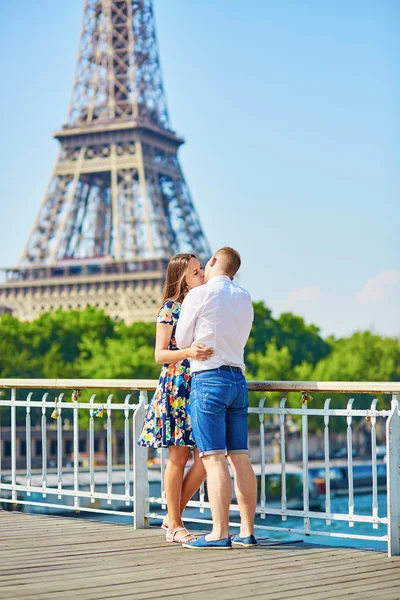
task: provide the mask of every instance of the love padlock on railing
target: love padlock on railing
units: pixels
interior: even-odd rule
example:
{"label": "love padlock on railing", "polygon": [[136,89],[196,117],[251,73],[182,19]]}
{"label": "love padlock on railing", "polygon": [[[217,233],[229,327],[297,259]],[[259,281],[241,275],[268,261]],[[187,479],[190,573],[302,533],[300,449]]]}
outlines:
{"label": "love padlock on railing", "polygon": [[73,402],[77,402],[80,397],[82,393],[82,389],[74,389],[72,393],[72,397],[71,397]]}
{"label": "love padlock on railing", "polygon": [[302,392],[301,401],[302,404],[305,405],[312,401],[313,399],[313,397],[307,392]]}
{"label": "love padlock on railing", "polygon": [[59,416],[59,412],[57,408],[57,404],[58,398],[57,396],[55,399],[55,407],[52,413],[51,414],[51,418],[53,419],[57,419]]}

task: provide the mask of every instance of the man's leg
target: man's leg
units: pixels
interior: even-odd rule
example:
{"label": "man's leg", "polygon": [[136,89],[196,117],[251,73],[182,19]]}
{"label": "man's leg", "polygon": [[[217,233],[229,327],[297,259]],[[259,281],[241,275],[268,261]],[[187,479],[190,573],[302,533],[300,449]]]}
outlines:
{"label": "man's leg", "polygon": [[225,456],[226,442],[226,407],[228,403],[231,388],[220,374],[207,372],[207,374],[195,376],[192,381],[191,398],[191,414],[194,437],[207,474],[207,486],[213,521],[213,528],[211,533],[206,536],[207,541],[223,539],[228,537],[229,506],[231,502],[232,492],[232,484]]}
{"label": "man's leg", "polygon": [[205,536],[207,541],[214,540],[220,540],[229,536],[229,508],[232,498],[232,486],[231,479],[225,455],[221,454],[210,454],[202,457],[203,463],[205,467],[207,475],[207,484],[208,496],[212,515],[213,527],[211,533]]}
{"label": "man's leg", "polygon": [[257,497],[257,484],[254,472],[248,456],[248,390],[246,382],[242,374],[235,374],[235,392],[233,400],[227,409],[226,420],[226,438],[228,457],[234,473],[235,491],[240,510],[241,522],[240,537],[247,537],[253,534],[254,530],[254,521]]}
{"label": "man's leg", "polygon": [[257,494],[257,484],[255,475],[248,456],[248,454],[230,454],[228,457],[234,473],[235,489],[236,496],[240,510],[241,522],[240,537],[247,537],[254,533],[254,520],[256,508]]}

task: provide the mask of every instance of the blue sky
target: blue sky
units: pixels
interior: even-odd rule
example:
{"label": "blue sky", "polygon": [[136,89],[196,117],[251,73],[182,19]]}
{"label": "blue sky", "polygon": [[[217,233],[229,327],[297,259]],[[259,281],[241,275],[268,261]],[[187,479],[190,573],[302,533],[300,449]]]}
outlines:
{"label": "blue sky", "polygon": [[[188,141],[180,152],[183,169],[211,246],[233,245],[241,251],[243,261],[240,282],[256,300],[263,299],[276,315],[289,309],[321,327],[323,334],[347,335],[356,330],[369,328],[387,335],[400,335],[400,269],[399,230],[400,213],[399,138],[400,79],[398,73],[400,3],[395,0],[252,0],[244,4],[241,0],[155,0],[156,23],[167,99],[173,128]],[[15,265],[36,217],[57,153],[57,142],[50,136],[66,119],[74,72],[83,0],[25,0],[0,6],[0,125],[1,129],[0,164],[1,266]]]}

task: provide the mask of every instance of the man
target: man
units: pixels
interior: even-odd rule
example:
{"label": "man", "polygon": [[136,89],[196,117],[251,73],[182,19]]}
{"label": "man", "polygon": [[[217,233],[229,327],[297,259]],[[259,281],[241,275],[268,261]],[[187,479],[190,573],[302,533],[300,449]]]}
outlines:
{"label": "man", "polygon": [[[191,360],[192,379],[190,401],[190,407],[194,437],[207,474],[208,493],[213,522],[212,533],[182,545],[186,548],[205,549],[229,549],[235,546],[248,548],[256,545],[254,534],[254,522],[257,489],[255,476],[248,455],[248,389],[243,373],[244,369],[243,354],[253,321],[253,309],[249,293],[232,282],[241,264],[240,254],[232,248],[224,247],[215,253],[205,267],[205,284],[190,291],[183,302],[176,333],[177,345],[182,348],[200,343],[215,350],[213,356],[205,361]],[[240,534],[230,539],[229,534],[229,508],[232,497],[232,487],[226,454],[233,470],[236,496],[240,508],[241,522]]]}

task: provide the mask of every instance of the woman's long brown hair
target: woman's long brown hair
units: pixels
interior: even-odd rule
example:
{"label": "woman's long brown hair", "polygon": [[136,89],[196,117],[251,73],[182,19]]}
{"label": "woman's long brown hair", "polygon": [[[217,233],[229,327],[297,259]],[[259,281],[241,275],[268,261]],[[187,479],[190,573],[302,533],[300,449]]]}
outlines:
{"label": "woman's long brown hair", "polygon": [[192,258],[197,258],[194,254],[186,253],[179,253],[172,257],[168,264],[163,292],[163,303],[168,300],[175,301],[182,304],[186,291],[186,279],[185,277],[189,263]]}

